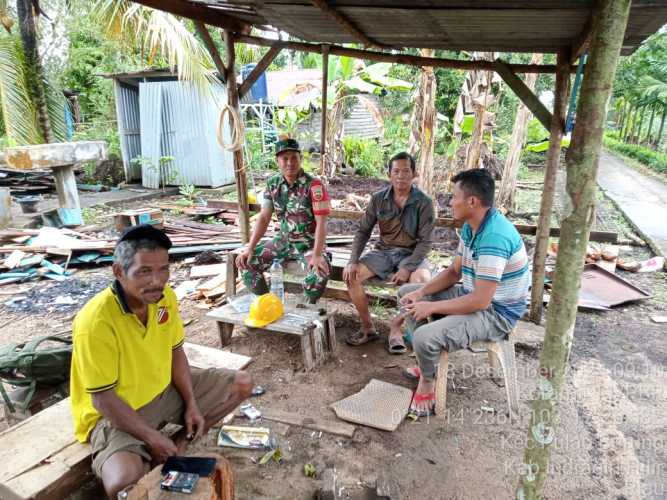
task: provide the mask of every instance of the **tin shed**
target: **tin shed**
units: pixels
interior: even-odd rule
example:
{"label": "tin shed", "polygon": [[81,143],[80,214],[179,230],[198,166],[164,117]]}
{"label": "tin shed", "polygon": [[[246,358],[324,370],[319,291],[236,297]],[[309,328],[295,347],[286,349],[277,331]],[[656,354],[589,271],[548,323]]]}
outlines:
{"label": "tin shed", "polygon": [[[123,162],[127,182],[141,180],[143,187],[158,188],[162,182],[173,185],[184,184],[215,187],[234,182],[233,155],[219,146],[216,139],[216,131],[220,109],[227,99],[226,90],[222,85],[213,88],[211,95],[204,94],[188,82],[179,81],[176,76],[166,71],[156,71],[106,75],[113,79],[116,102],[116,110]],[[174,161],[166,162],[164,168],[160,168],[160,160],[165,157],[173,157]],[[225,128],[224,135],[229,142],[229,129]]]}

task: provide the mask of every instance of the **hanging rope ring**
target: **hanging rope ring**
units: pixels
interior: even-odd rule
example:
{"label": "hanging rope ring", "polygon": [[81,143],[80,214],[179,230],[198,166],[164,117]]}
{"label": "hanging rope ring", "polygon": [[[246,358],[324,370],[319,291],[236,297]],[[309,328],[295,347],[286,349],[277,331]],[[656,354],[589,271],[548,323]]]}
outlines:
{"label": "hanging rope ring", "polygon": [[[244,130],[242,121],[237,111],[232,107],[226,104],[222,108],[219,117],[216,135],[217,141],[221,148],[227,151],[237,151],[242,149],[244,137]],[[225,121],[225,117],[228,112],[230,116],[231,126],[231,136],[232,142],[228,146],[224,141],[223,133]]]}

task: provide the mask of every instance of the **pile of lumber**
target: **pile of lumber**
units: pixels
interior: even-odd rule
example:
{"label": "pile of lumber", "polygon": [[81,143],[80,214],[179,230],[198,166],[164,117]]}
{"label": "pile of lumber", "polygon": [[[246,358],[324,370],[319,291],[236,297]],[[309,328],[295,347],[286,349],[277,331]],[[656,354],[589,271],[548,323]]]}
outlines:
{"label": "pile of lumber", "polygon": [[[191,266],[189,279],[180,283],[174,290],[179,301],[184,299],[198,301],[197,307],[203,309],[209,309],[221,305],[225,299],[227,272],[226,263],[215,263],[217,264],[197,265]],[[237,285],[241,284],[237,280]]]}
{"label": "pile of lumber", "polygon": [[27,171],[4,168],[0,168],[0,187],[9,187],[11,195],[18,196],[30,195],[51,192],[55,190],[55,185],[51,171],[43,171],[33,170]]}

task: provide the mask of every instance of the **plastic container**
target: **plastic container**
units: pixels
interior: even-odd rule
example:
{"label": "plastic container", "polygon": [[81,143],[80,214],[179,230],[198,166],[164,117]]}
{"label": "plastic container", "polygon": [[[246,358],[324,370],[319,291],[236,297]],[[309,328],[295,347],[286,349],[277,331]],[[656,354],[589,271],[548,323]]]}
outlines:
{"label": "plastic container", "polygon": [[283,304],[285,300],[284,285],[284,273],[283,268],[280,262],[276,258],[273,262],[270,268],[270,281],[271,285],[270,289],[271,293],[277,296]]}
{"label": "plastic container", "polygon": [[38,205],[41,200],[41,198],[37,196],[25,196],[27,197],[17,198],[17,201],[21,207],[22,213],[26,214],[33,213],[38,213]]}

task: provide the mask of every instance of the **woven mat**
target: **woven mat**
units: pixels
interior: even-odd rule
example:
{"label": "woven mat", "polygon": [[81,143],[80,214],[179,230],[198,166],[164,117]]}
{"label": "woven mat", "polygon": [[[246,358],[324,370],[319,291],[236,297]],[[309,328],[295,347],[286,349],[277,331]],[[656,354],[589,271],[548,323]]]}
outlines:
{"label": "woven mat", "polygon": [[404,387],[377,380],[373,378],[361,391],[335,403],[331,404],[331,407],[339,418],[351,422],[393,432],[403,420],[407,414],[412,397],[412,391]]}

